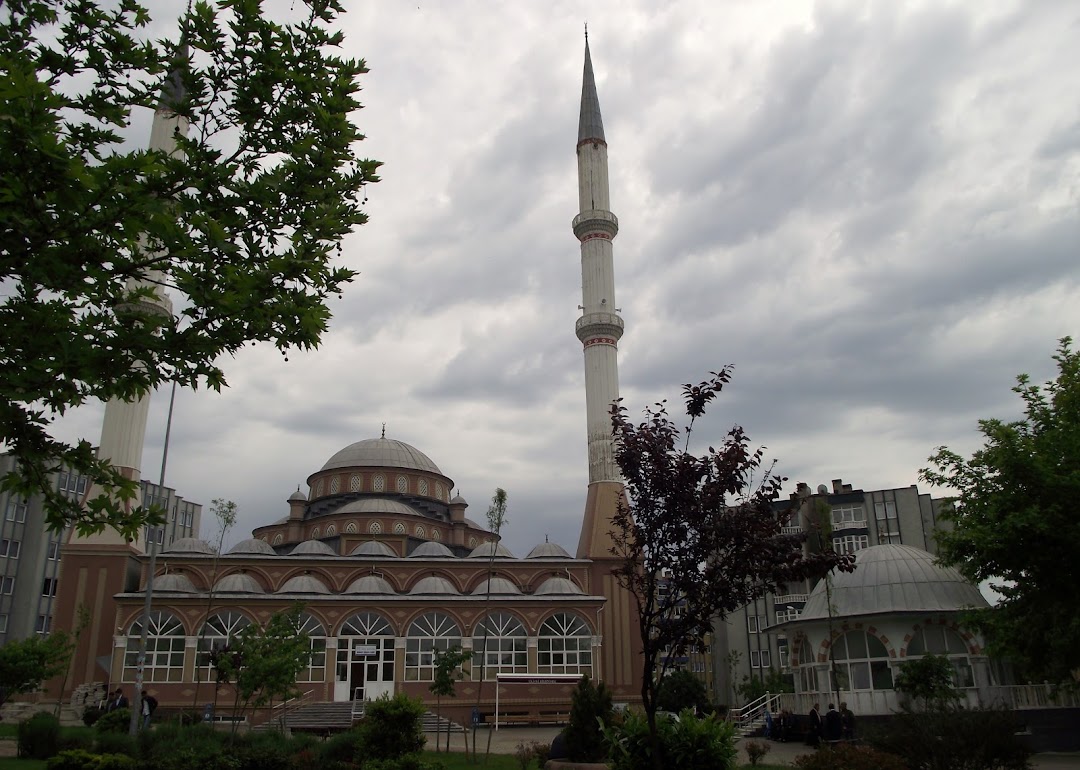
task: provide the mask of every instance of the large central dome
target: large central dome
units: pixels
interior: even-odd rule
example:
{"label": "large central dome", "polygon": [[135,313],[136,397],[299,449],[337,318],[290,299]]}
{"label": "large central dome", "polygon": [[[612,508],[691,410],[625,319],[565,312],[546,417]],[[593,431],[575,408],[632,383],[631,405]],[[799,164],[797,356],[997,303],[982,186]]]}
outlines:
{"label": "large central dome", "polygon": [[383,438],[374,438],[360,441],[343,448],[332,456],[322,467],[323,471],[341,468],[356,467],[388,467],[417,470],[443,475],[441,471],[429,457],[419,450],[404,442]]}

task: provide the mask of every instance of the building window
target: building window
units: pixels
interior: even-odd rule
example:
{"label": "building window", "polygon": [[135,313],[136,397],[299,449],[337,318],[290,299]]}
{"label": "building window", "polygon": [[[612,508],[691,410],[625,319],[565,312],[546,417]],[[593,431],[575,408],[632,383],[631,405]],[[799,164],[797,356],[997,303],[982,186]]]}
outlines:
{"label": "building window", "polygon": [[0,633],[7,633],[8,623],[8,614],[0,614]]}
{"label": "building window", "polygon": [[6,516],[8,521],[25,522],[28,506],[26,500],[12,497],[9,501]]}
{"label": "building window", "polygon": [[418,494],[424,496],[429,496],[429,488],[428,481],[422,478],[418,480]]}
{"label": "building window", "polygon": [[406,534],[407,530],[406,525],[401,521],[395,523],[393,532],[396,534]]}
{"label": "building window", "polygon": [[906,654],[908,659],[920,657],[925,654],[945,655],[954,669],[954,684],[958,687],[974,687],[974,681],[967,646],[962,637],[955,630],[942,626],[933,626],[917,629],[909,643]]}
{"label": "building window", "polygon": [[42,635],[48,634],[51,624],[51,617],[48,615],[38,615],[35,627],[35,633]]}
{"label": "building window", "polygon": [[407,477],[403,475],[399,475],[396,480],[396,486],[397,492],[404,494],[408,493],[408,481]]}
{"label": "building window", "polygon": [[5,576],[0,579],[0,594],[7,595],[11,595],[14,590],[15,578],[10,576]]}
{"label": "building window", "polygon": [[747,619],[748,631],[751,633],[761,633],[765,631],[768,625],[767,616],[748,615]]}
{"label": "building window", "polygon": [[320,527],[314,527],[311,531],[310,535],[310,539],[314,540],[319,538],[320,532]]}
{"label": "building window", "polygon": [[868,547],[868,535],[847,535],[833,538],[833,545],[836,552],[842,554],[852,554]]}
{"label": "building window", "polygon": [[358,534],[358,527],[356,521],[351,521],[346,524],[345,530],[344,530],[346,534]]}
{"label": "building window", "polygon": [[851,691],[860,690],[893,690],[893,682],[888,653],[883,643],[877,638],[863,631],[849,631],[837,640],[831,647],[831,654],[834,662],[830,667],[830,673],[835,669],[836,681],[830,689]]}
{"label": "building window", "polygon": [[59,560],[60,556],[60,543],[56,540],[51,540],[47,546],[47,559],[52,561]]}
{"label": "building window", "polygon": [[437,542],[441,541],[442,537],[440,530],[434,529],[431,534],[433,540]]}
{"label": "building window", "polygon": [[437,650],[442,652],[461,645],[461,632],[456,622],[446,614],[439,612],[427,612],[410,625],[406,640],[405,681],[434,681],[434,654]]}
{"label": "building window", "polygon": [[446,496],[445,488],[442,482],[436,482],[435,491],[436,489],[436,498],[441,500],[445,500]]}
{"label": "building window", "polygon": [[76,474],[65,472],[58,473],[58,491],[65,493],[70,493],[81,494],[85,492],[87,484],[87,478]]}
{"label": "building window", "polygon": [[330,482],[329,489],[330,494],[337,494],[340,490],[340,478],[337,476],[332,477]]}
{"label": "building window", "polygon": [[473,638],[472,679],[480,680],[482,667],[484,680],[495,680],[497,673],[528,673],[528,665],[525,629],[519,620],[508,612],[496,612],[490,614],[475,626]]}
{"label": "building window", "polygon": [[372,486],[374,492],[380,493],[385,491],[385,476],[382,474],[376,474],[373,478],[373,482]]}
{"label": "building window", "polygon": [[792,607],[777,609],[776,612],[776,620],[777,624],[783,623],[789,620],[793,620],[801,616],[801,610],[793,607]]}
{"label": "building window", "polygon": [[376,613],[368,612],[363,612],[352,616],[342,626],[339,636],[379,637],[384,636],[394,636],[394,631],[386,619]]}
{"label": "building window", "polygon": [[303,613],[300,618],[299,631],[308,635],[310,642],[312,655],[308,669],[299,675],[297,681],[320,682],[325,681],[326,651],[326,632],[324,626],[316,619],[307,613]]}
{"label": "building window", "polygon": [[272,543],[274,545],[280,545],[283,541],[283,537],[282,533],[278,533],[273,536]]}
{"label": "building window", "polygon": [[760,651],[756,650],[749,651],[750,662],[751,668],[760,668]]}
{"label": "building window", "polygon": [[362,476],[359,474],[352,474],[350,478],[350,492],[360,492],[362,488]]}
{"label": "building window", "polygon": [[198,655],[197,665],[201,670],[202,681],[211,681],[214,676],[214,671],[210,654],[214,651],[224,648],[232,638],[244,629],[251,625],[251,621],[245,616],[237,612],[226,612],[216,614],[207,621],[202,630],[198,644]]}
{"label": "building window", "polygon": [[42,596],[48,597],[52,597],[56,596],[57,586],[58,580],[55,578],[47,577],[43,579],[42,590]]}
{"label": "building window", "polygon": [[[182,682],[185,650],[185,636],[183,627],[179,619],[170,613],[161,611],[150,612],[147,634],[146,656],[144,666],[144,682]],[[128,633],[124,659],[123,682],[134,682],[136,677],[142,629],[142,621],[140,616],[131,626]]]}
{"label": "building window", "polygon": [[326,527],[325,536],[328,537],[332,537],[336,535],[336,525],[331,524]]}
{"label": "building window", "polygon": [[0,557],[7,557],[12,559],[16,559],[19,557],[21,549],[21,542],[17,540],[2,539],[4,540],[0,540]]}
{"label": "building window", "polygon": [[423,526],[417,525],[415,529],[415,533],[416,537],[421,538],[426,538],[426,531]]}
{"label": "building window", "polygon": [[834,529],[845,529],[850,528],[865,527],[866,519],[865,510],[862,505],[849,504],[836,506],[832,507],[832,516]]}
{"label": "building window", "polygon": [[318,498],[323,495],[324,483],[324,479],[319,479],[316,484],[314,492],[314,497]]}
{"label": "building window", "polygon": [[567,613],[559,613],[547,619],[540,628],[538,639],[538,673],[592,674],[592,640],[591,631],[584,621],[575,615]]}
{"label": "building window", "polygon": [[369,534],[380,534],[382,531],[382,527],[380,521],[372,521],[369,525]]}
{"label": "building window", "polygon": [[193,526],[194,520],[194,511],[190,504],[185,503],[182,511],[181,512],[181,526],[190,530]]}
{"label": "building window", "polygon": [[761,653],[761,668],[767,669],[771,668],[771,651],[767,649],[764,649],[760,651]]}
{"label": "building window", "polygon": [[789,665],[789,660],[788,649],[785,645],[778,648],[778,657],[779,667],[781,671],[786,670]]}

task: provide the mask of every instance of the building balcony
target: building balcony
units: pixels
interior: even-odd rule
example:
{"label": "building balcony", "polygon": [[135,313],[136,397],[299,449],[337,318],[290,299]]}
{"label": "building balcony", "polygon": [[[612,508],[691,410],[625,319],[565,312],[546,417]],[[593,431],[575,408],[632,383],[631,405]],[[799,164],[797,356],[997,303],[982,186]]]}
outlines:
{"label": "building balcony", "polygon": [[774,606],[793,604],[805,604],[808,598],[808,594],[802,593],[792,593],[794,594],[778,595],[774,596]]}

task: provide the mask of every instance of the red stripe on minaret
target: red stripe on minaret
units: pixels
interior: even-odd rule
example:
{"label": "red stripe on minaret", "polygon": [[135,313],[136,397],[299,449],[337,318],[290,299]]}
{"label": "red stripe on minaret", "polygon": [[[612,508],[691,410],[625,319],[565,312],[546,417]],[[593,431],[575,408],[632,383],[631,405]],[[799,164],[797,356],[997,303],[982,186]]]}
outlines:
{"label": "red stripe on minaret", "polygon": [[617,341],[612,338],[605,338],[600,337],[596,338],[591,338],[583,342],[583,347],[587,347],[598,344],[607,344],[613,346],[617,346]]}
{"label": "red stripe on minaret", "polygon": [[584,235],[579,239],[583,243],[589,240],[598,239],[612,240],[612,236],[610,234],[603,232],[592,232]]}

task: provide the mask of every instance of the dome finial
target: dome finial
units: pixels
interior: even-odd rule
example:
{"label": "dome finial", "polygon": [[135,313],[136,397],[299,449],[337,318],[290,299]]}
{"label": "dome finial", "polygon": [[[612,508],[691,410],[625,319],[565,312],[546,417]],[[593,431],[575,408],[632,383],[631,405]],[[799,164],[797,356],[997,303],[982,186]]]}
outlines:
{"label": "dome finial", "polygon": [[381,438],[385,439],[385,435],[386,423],[384,422],[383,421],[382,426]]}

